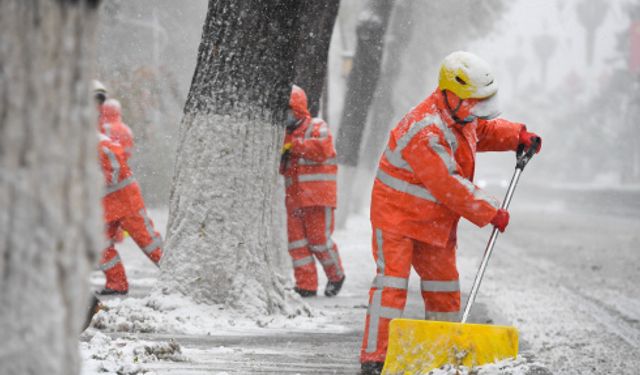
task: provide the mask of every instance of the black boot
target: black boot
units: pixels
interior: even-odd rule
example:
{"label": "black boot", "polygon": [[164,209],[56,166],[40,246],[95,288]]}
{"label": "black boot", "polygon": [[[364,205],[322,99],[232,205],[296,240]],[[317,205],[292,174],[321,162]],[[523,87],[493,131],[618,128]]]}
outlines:
{"label": "black boot", "polygon": [[384,362],[365,362],[361,363],[361,375],[380,375],[384,366]]}
{"label": "black boot", "polygon": [[345,280],[346,276],[343,276],[340,280],[335,282],[329,281],[327,283],[324,294],[328,297],[332,297],[337,295],[340,291]]}
{"label": "black boot", "polygon": [[308,290],[299,288],[298,287],[294,287],[294,291],[300,295],[300,296],[305,298],[308,297],[314,297],[317,295],[317,291]]}
{"label": "black boot", "polygon": [[128,294],[128,290],[117,290],[105,287],[105,288],[97,292],[98,295],[126,295]]}

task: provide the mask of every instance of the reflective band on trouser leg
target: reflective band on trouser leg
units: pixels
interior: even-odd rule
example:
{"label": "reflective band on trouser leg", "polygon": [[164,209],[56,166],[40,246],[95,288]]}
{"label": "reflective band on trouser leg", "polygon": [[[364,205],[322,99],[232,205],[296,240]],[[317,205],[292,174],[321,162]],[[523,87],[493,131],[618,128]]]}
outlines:
{"label": "reflective band on trouser leg", "polygon": [[99,265],[99,269],[105,272],[111,269],[117,265],[121,263],[121,259],[118,253],[117,252],[115,256],[114,256],[109,260]]}
{"label": "reflective band on trouser leg", "polygon": [[[385,274],[387,257],[382,249],[389,245],[383,242],[383,232],[379,229],[374,229],[374,249],[378,273],[374,280],[370,293],[370,299],[361,354],[361,361],[384,361],[387,347],[389,323],[391,319],[402,317],[403,308],[406,297],[408,285],[408,274],[410,270],[410,253],[405,264],[394,264],[393,268],[407,273],[407,277],[394,276]],[[401,263],[405,263],[405,259],[396,259],[395,255],[390,258],[394,261],[400,260]],[[396,250],[406,250],[400,248]]]}
{"label": "reflective band on trouser leg", "polygon": [[451,280],[447,281],[437,280],[421,280],[421,288],[425,302],[425,317],[427,320],[444,321],[450,321],[454,322],[459,320],[460,306],[459,308],[460,293],[459,280]]}
{"label": "reflective band on trouser leg", "polygon": [[306,236],[303,220],[303,209],[293,209],[287,208],[287,225],[288,251],[291,258],[296,288],[312,291],[316,291],[318,286],[317,277],[317,271],[315,261],[312,254],[309,249],[309,243]]}
{"label": "reflective band on trouser leg", "polygon": [[331,281],[340,281],[344,276],[344,271],[338,251],[337,245],[333,241],[331,237],[333,229],[333,207],[324,207],[326,248],[332,264],[328,267],[323,263],[326,274]]}
{"label": "reflective band on trouser leg", "polygon": [[[142,247],[143,252],[153,261],[157,264],[162,256],[162,251],[163,241],[160,235],[154,228],[153,223],[149,217],[147,213],[145,208],[141,208],[138,213],[142,217],[144,221],[144,225],[148,236],[152,239],[150,244],[148,244]],[[154,250],[160,249],[159,254]]]}

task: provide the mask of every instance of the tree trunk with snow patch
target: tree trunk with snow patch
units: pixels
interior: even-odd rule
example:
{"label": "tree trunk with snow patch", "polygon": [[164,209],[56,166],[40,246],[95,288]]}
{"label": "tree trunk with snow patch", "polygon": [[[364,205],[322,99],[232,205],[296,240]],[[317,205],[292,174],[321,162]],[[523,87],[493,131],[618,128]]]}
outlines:
{"label": "tree trunk with snow patch", "polygon": [[165,257],[162,262],[161,287],[166,292],[179,291],[199,302],[221,304],[252,314],[260,315],[287,312],[286,297],[282,277],[276,272],[278,253],[287,249],[274,246],[274,199],[278,179],[279,152],[284,134],[283,124],[293,77],[300,4],[294,0],[261,2],[245,0],[211,1],[203,30],[198,60],[179,133],[179,140],[171,198]]}
{"label": "tree trunk with snow patch", "polygon": [[91,111],[89,80],[94,53],[94,35],[97,1],[0,0],[0,123],[0,373],[8,375],[37,374],[66,375],[79,373],[78,337],[89,300],[88,275],[101,247],[101,213],[100,196],[102,180],[97,161],[97,114]]}

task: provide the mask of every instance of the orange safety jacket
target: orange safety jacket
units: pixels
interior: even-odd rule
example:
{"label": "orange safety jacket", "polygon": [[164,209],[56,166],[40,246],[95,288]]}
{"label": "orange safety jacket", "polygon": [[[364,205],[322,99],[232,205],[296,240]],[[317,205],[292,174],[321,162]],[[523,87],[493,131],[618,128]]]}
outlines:
{"label": "orange safety jacket", "polygon": [[103,104],[100,108],[101,112],[99,120],[99,131],[114,141],[119,143],[122,147],[125,153],[127,160],[131,155],[134,145],[134,139],[132,131],[126,124],[122,122],[120,110],[116,107]]}
{"label": "orange safety jacket", "polygon": [[306,117],[298,128],[286,135],[284,143],[292,143],[290,154],[282,171],[285,178],[286,196],[286,205],[290,209],[313,206],[327,206],[335,208],[337,203],[336,192],[337,166],[335,149],[333,145],[332,136],[328,126],[324,121],[318,118],[313,119]]}
{"label": "orange safety jacket", "polygon": [[478,120],[462,125],[455,122],[449,113],[441,90],[437,90],[409,112],[390,133],[389,142],[380,160],[372,193],[371,218],[373,227],[412,238],[436,246],[445,246],[461,216],[481,227],[489,223],[495,215],[499,206],[498,202],[472,183],[475,167],[475,152],[480,151],[501,151],[516,150],[520,132],[524,126],[501,119],[489,120]]}
{"label": "orange safety jacket", "polygon": [[145,207],[140,189],[127,163],[126,159],[125,152],[121,145],[113,141],[104,135],[101,135],[98,147],[100,165],[105,179],[105,192],[103,198],[104,216],[106,222],[114,221],[136,212]]}

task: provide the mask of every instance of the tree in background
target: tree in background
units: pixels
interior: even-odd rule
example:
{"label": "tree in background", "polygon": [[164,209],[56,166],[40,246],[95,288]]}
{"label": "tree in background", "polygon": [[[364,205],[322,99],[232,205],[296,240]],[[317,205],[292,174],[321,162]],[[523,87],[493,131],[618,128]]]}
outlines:
{"label": "tree in background", "polygon": [[79,373],[78,337],[89,297],[88,284],[89,271],[96,262],[101,243],[101,203],[102,179],[97,162],[97,113],[91,110],[89,83],[91,79],[95,48],[95,31],[98,0],[36,0],[30,1],[6,0],[0,2],[0,125],[0,284],[0,373],[8,375],[36,374],[69,375]]}
{"label": "tree in background", "polygon": [[311,0],[302,0],[301,7],[306,10],[301,16],[298,37],[298,48],[295,59],[295,76],[294,83],[304,89],[308,99],[309,110],[312,117],[318,116],[321,100],[326,82],[328,54],[332,33],[339,7],[340,0],[327,0],[323,1]]}
{"label": "tree in background", "polygon": [[251,315],[290,313],[286,301],[291,292],[285,292],[282,279],[275,270],[278,253],[286,250],[274,245],[274,193],[280,177],[278,173],[279,152],[284,132],[284,120],[294,74],[293,64],[297,50],[299,21],[307,10],[294,0],[284,0],[264,2],[228,0],[224,1],[210,0],[197,62],[179,133],[179,140],[171,198],[165,257],[161,265],[161,282],[165,290],[181,292],[199,302],[222,304]]}
{"label": "tree in background", "polygon": [[597,29],[601,26],[606,16],[609,6],[605,0],[583,0],[576,5],[576,11],[580,24],[585,28],[586,46],[586,59],[589,65],[592,65],[595,46],[595,37]]}
{"label": "tree in background", "polygon": [[[433,90],[438,67],[443,57],[452,51],[464,48],[466,44],[489,33],[506,9],[508,3],[503,0],[491,0],[479,2],[468,0],[454,0],[445,2],[423,2],[413,1],[397,3],[391,19],[391,26],[386,37],[384,58],[379,81],[375,89],[374,101],[360,111],[366,122],[363,145],[358,137],[343,138],[342,143],[350,153],[362,153],[361,157],[349,157],[366,167],[366,171],[361,171],[365,178],[355,178],[352,170],[349,183],[339,180],[340,207],[338,212],[337,225],[344,225],[349,212],[360,208],[365,199],[362,194],[357,195],[351,194],[352,189],[368,190],[372,181],[368,176],[377,165],[380,153],[386,142],[388,133],[403,113],[423,99]],[[355,133],[355,129],[343,130],[343,134]],[[348,127],[350,123],[341,123],[339,128]],[[367,187],[362,186],[361,181],[366,181]]]}

